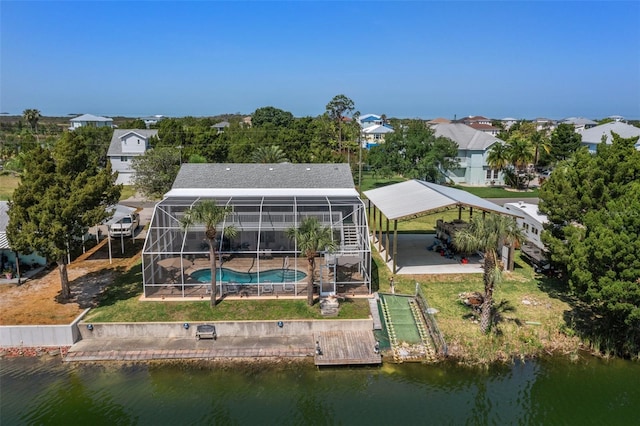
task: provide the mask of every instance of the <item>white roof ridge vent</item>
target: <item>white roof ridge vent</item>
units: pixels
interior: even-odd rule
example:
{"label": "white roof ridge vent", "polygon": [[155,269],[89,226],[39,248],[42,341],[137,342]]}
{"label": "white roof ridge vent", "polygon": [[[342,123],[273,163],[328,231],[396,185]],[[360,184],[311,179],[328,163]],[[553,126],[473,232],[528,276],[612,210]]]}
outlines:
{"label": "white roof ridge vent", "polygon": [[307,166],[306,171],[310,171],[311,169],[312,168],[308,167]]}
{"label": "white roof ridge vent", "polygon": [[226,167],[226,171],[230,171],[232,169],[230,167]]}
{"label": "white roof ridge vent", "polygon": [[272,171],[275,169],[273,167],[269,167],[269,170]]}

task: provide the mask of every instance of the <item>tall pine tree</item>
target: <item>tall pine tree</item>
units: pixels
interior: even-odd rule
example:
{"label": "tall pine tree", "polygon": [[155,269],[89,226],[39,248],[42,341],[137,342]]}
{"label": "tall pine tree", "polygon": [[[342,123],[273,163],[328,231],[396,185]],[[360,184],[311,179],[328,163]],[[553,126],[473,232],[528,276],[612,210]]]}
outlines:
{"label": "tall pine tree", "polygon": [[61,299],[66,300],[70,295],[69,283],[66,266],[67,253],[81,243],[81,238],[90,226],[94,226],[109,216],[107,207],[116,203],[120,196],[121,186],[115,184],[116,174],[112,173],[110,165],[103,167],[99,165],[102,155],[96,149],[91,139],[74,132],[67,132],[57,143],[52,152],[39,147],[32,151],[25,161],[24,173],[20,184],[15,191],[9,205],[9,221],[7,233],[11,247],[20,252],[36,251],[50,261],[55,261],[59,268],[61,283]]}

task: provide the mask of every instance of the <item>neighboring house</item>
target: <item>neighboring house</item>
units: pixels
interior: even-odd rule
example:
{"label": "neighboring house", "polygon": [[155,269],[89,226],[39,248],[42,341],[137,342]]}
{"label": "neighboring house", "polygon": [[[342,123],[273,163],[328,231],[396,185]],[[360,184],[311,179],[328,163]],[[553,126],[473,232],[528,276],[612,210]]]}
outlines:
{"label": "neighboring house", "polygon": [[141,120],[143,120],[145,124],[147,129],[151,126],[153,125],[157,125],[160,121],[166,118],[164,115],[152,115],[154,116],[150,116],[141,118]]}
{"label": "neighboring house", "polygon": [[491,119],[487,118],[483,116],[468,116],[455,121],[458,123],[462,123],[465,124],[470,125],[474,123],[490,125],[492,124]]}
{"label": "neighboring house", "polygon": [[149,148],[149,138],[158,136],[158,130],[154,129],[116,129],[114,131],[107,155],[114,171],[118,172],[117,184],[121,184],[129,185],[133,184],[133,177],[135,173],[131,166],[134,157],[143,155]]}
{"label": "neighboring house", "polygon": [[226,128],[230,126],[230,123],[227,121],[223,121],[213,125],[212,127],[216,129],[218,134],[223,133],[225,129]]}
{"label": "neighboring house", "polygon": [[458,168],[447,172],[446,177],[455,183],[480,186],[503,184],[503,179],[502,172],[490,169],[487,164],[487,157],[489,149],[496,143],[504,143],[503,141],[487,133],[474,129],[466,124],[458,123],[452,123],[450,124],[438,124],[431,127],[435,130],[435,135],[449,138],[458,144],[458,153],[457,158],[459,162]]}
{"label": "neighboring house", "polygon": [[363,146],[369,148],[376,145],[383,143],[387,134],[395,132],[391,126],[387,124],[383,125],[379,124],[380,125],[373,125],[362,129],[362,140]]}
{"label": "neighboring house", "polygon": [[505,130],[509,130],[511,126],[512,126],[518,122],[519,120],[515,118],[508,117],[500,120],[502,123]]}
{"label": "neighboring house", "polygon": [[[16,262],[16,252],[10,247],[7,235],[7,228],[9,221],[9,207],[7,201],[0,201],[0,272],[4,273],[0,275],[0,279],[5,278],[4,271],[10,271],[14,276],[17,271]],[[35,253],[18,253],[18,257],[20,262],[20,271],[23,276],[26,269],[46,265],[46,259]]]}
{"label": "neighboring house", "polygon": [[550,134],[556,127],[556,121],[551,119],[543,118],[536,118],[534,121],[536,125],[536,130],[539,131],[546,130],[546,132]]}
{"label": "neighboring house", "polygon": [[70,120],[70,125],[69,130],[73,130],[82,127],[86,126],[99,127],[113,127],[113,120],[110,118],[92,115],[93,114],[85,114],[78,117],[74,118]]}
{"label": "neighboring house", "polygon": [[576,132],[581,132],[590,128],[596,127],[598,123],[596,121],[588,119],[581,117],[572,117],[566,119],[561,122],[564,124],[569,124],[573,125]]}
{"label": "neighboring house", "polygon": [[443,124],[447,124],[451,123],[451,120],[445,118],[439,117],[428,121],[427,122],[428,125]]}
{"label": "neighboring house", "polygon": [[242,119],[242,123],[244,126],[251,127],[252,125],[252,118],[251,116],[247,116]]}
{"label": "neighboring house", "polygon": [[[233,164],[182,164],[171,189],[155,207],[142,254],[144,294],[148,298],[181,297],[205,297],[210,290],[209,249],[204,226],[196,224],[185,231],[179,222],[188,208],[204,200],[214,200],[218,206],[229,206],[232,210],[218,227],[216,245],[223,268],[217,281],[220,295],[287,296],[304,295],[307,283],[306,275],[308,262],[288,232],[309,217],[317,218],[321,225],[331,229],[337,246],[336,251],[324,253],[316,261],[317,282],[322,295],[344,293],[371,294],[371,250],[366,208],[355,187],[349,164]],[[231,239],[225,235],[225,229],[232,225],[238,232]]]}
{"label": "neighboring house", "polygon": [[501,129],[492,125],[491,119],[481,116],[468,116],[454,122],[458,123],[462,123],[476,130],[481,131],[490,135],[495,136],[499,133]]}
{"label": "neighboring house", "polygon": [[[595,153],[598,145],[602,142],[603,137],[606,138],[606,143],[611,145],[613,140],[612,133],[617,133],[620,137],[625,138],[640,137],[640,128],[622,122],[614,121],[590,128],[581,132],[583,145],[588,147],[590,152]],[[636,149],[640,150],[640,140],[635,143]]]}
{"label": "neighboring house", "polygon": [[358,122],[362,128],[366,128],[372,126],[378,125],[382,125],[383,123],[382,117],[380,115],[372,114],[363,114],[365,115],[361,115],[358,119]]}

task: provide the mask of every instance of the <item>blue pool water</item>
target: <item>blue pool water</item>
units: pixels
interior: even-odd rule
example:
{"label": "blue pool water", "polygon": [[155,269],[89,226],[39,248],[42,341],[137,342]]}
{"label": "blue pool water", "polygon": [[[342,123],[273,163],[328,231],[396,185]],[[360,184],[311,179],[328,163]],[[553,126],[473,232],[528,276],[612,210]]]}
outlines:
{"label": "blue pool water", "polygon": [[[295,270],[272,269],[260,272],[260,282],[270,281],[275,283],[280,282],[292,282],[301,280],[306,277],[306,273]],[[225,268],[217,268],[217,280],[225,282],[250,283],[258,283],[258,273],[252,273],[239,272]],[[210,269],[201,269],[191,274],[191,277],[202,283],[211,283],[211,278]]]}

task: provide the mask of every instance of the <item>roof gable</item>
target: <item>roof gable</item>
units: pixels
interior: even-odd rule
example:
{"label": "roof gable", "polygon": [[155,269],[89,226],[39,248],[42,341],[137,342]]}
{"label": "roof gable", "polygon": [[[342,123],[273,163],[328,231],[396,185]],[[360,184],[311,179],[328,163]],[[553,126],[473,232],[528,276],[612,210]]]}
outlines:
{"label": "roof gable", "polygon": [[436,136],[440,137],[440,136],[449,138],[458,144],[458,148],[462,150],[486,150],[495,143],[504,143],[501,140],[487,133],[475,129],[463,123],[452,123],[450,124],[437,124],[432,126]]}
{"label": "roof gable", "polygon": [[[131,134],[135,134],[146,140],[153,136],[157,137],[158,133],[158,129],[115,129],[113,133],[107,155],[110,156],[120,156],[123,154],[122,147],[122,141],[127,135]],[[129,152],[127,155],[131,155]]]}

